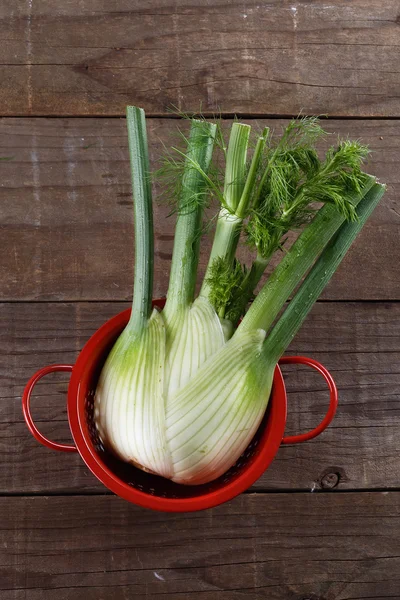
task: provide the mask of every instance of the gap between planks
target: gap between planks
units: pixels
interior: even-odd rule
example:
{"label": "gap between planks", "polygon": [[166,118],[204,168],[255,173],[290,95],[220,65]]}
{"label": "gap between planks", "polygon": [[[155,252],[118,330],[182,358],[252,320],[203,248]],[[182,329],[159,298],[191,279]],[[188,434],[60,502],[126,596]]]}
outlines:
{"label": "gap between planks", "polygon": [[[94,118],[99,119],[125,119],[125,113],[105,114],[89,113],[77,114],[62,113],[60,114],[17,114],[0,114],[0,119],[51,119],[90,119]],[[248,120],[267,119],[295,119],[303,114],[269,113],[243,113],[239,112],[235,113],[211,113],[206,111],[200,114],[208,119],[217,118],[223,120],[230,120],[235,118]],[[400,115],[390,115],[386,116],[380,115],[375,116],[367,115],[353,115],[335,115],[331,116],[322,114],[307,113],[307,116],[313,117],[318,117],[326,121],[351,120],[363,121],[361,120],[375,121],[400,120]],[[146,112],[146,119],[169,119],[182,120],[186,117],[172,113],[160,113]]]}
{"label": "gap between planks", "polygon": [[[116,299],[86,299],[68,299],[60,300],[48,299],[50,300],[42,299],[10,299],[0,300],[0,305],[5,304],[81,304],[85,303],[92,304],[106,303],[111,304],[117,304],[123,302],[130,304],[132,299],[128,298]],[[395,304],[400,302],[400,298],[390,299],[331,299],[320,299],[316,301],[316,304],[382,304],[391,303]],[[165,299],[164,295],[161,299]]]}
{"label": "gap between planks", "polygon": [[[334,489],[325,489],[317,488],[313,489],[287,488],[269,489],[271,488],[261,489],[247,489],[238,496],[247,495],[258,496],[262,495],[293,494],[330,494],[339,495],[353,493],[400,493],[400,487],[366,487],[364,488]],[[7,498],[62,497],[92,497],[115,496],[117,495],[105,488],[104,492],[94,491],[71,491],[25,492],[0,492],[0,498]]]}

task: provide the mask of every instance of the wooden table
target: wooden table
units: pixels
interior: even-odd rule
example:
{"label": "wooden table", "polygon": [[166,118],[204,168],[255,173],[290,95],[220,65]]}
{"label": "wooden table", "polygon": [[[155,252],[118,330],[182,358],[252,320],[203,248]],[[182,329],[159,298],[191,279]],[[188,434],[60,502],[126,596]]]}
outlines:
{"label": "wooden table", "polygon": [[[236,2],[209,0],[147,0],[71,0],[67,2],[2,0],[0,8],[1,55],[0,60],[0,205],[1,227],[0,280],[1,308],[0,600],[111,600],[172,599],[232,600],[260,598],[271,600],[348,600],[400,598],[400,404],[399,391],[400,279],[399,275],[400,169],[399,2],[394,0]],[[134,507],[112,495],[89,473],[78,456],[48,451],[30,436],[22,419],[20,399],[25,382],[38,367],[55,362],[73,363],[82,345],[103,321],[130,304],[132,281],[132,212],[124,108],[128,103],[141,105],[148,111],[152,164],[177,126],[167,110],[172,103],[180,108],[222,112],[228,120],[235,112],[252,122],[277,128],[295,114],[328,114],[327,130],[365,140],[373,150],[369,169],[388,185],[388,192],[293,343],[289,353],[301,353],[322,361],[332,372],[340,390],[340,409],[332,426],[314,442],[281,448],[273,465],[248,493],[219,508],[196,514],[159,514]],[[303,431],[315,425],[324,413],[328,393],[319,377],[304,369],[285,371],[289,395],[288,433]],[[56,440],[70,440],[65,409],[66,376],[53,376],[39,383],[33,400],[35,420],[46,435]],[[173,219],[166,219],[167,206],[156,206],[156,297],[165,294],[172,247]],[[201,270],[210,246],[205,240]]]}

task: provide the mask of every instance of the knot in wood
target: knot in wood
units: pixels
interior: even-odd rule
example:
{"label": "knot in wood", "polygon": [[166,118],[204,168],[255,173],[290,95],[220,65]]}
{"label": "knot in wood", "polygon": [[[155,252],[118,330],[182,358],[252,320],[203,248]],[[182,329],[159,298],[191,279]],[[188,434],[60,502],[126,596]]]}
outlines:
{"label": "knot in wood", "polygon": [[339,473],[331,472],[329,472],[324,475],[321,479],[321,487],[325,489],[331,489],[335,488],[338,484],[340,479]]}

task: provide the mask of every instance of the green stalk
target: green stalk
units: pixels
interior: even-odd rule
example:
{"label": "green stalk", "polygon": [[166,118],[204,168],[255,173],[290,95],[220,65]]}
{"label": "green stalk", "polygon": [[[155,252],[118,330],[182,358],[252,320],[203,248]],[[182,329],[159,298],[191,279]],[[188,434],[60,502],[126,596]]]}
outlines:
{"label": "green stalk", "polygon": [[257,142],[247,178],[236,212],[237,216],[243,219],[247,216],[247,211],[249,207],[254,185],[255,184],[263,151],[269,134],[269,128],[266,127]]}
{"label": "green stalk", "polygon": [[[343,223],[345,219],[337,210],[334,205],[326,204],[320,209],[310,225],[303,231],[281,262],[275,269],[267,282],[263,287],[239,326],[238,330],[251,330],[260,328],[267,331],[288,299],[290,295],[300,282],[311,267],[333,235]],[[360,194],[352,200],[355,206],[375,183],[374,177],[369,177]]]}
{"label": "green stalk", "polygon": [[144,109],[128,106],[126,111],[132,186],[134,201],[135,260],[132,311],[128,329],[139,334],[145,327],[151,314],[152,300],[154,251],[152,199],[145,115]]}
{"label": "green stalk", "polygon": [[234,122],[232,126],[229,141],[226,160],[226,165],[224,181],[224,198],[226,206],[230,212],[234,213],[239,203],[244,188],[246,175],[247,153],[251,128],[249,125]]}
{"label": "green stalk", "polygon": [[206,271],[200,292],[200,296],[207,297],[210,289],[207,280],[211,273],[211,268],[214,260],[220,257],[225,259],[229,264],[233,262],[240,236],[242,225],[242,220],[235,215],[230,213],[223,207],[218,216],[214,239]]}
{"label": "green stalk", "polygon": [[352,243],[381,199],[386,189],[383,185],[375,183],[358,205],[357,210],[358,219],[354,222],[347,222],[342,225],[337,233],[329,243],[307,276],[282,316],[272,330],[264,344],[264,351],[271,361],[277,362],[301,326],[310,310],[338,267]]}
{"label": "green stalk", "polygon": [[[219,212],[215,236],[201,290],[199,296],[208,297],[210,290],[210,286],[207,280],[210,276],[213,263],[216,258],[224,258],[228,263],[232,263],[236,252],[244,219],[247,213],[251,199],[251,193],[256,177],[269,130],[265,128],[262,135],[258,140],[252,159],[247,177],[242,183],[240,195],[230,196],[230,204],[225,200],[225,204],[228,208],[223,207]],[[242,161],[247,157],[248,137],[246,130],[238,127],[246,127],[236,123],[231,127],[236,129],[236,133],[241,135],[241,143],[239,143],[238,134],[234,136],[236,154],[240,160],[230,150],[232,133],[228,149],[225,182],[225,188],[230,189],[233,185],[227,186],[227,181],[239,181],[239,177],[234,175],[234,165],[242,165]],[[239,186],[234,187],[236,191]]]}
{"label": "green stalk", "polygon": [[183,175],[181,196],[179,200],[178,215],[175,232],[171,271],[165,311],[167,315],[180,308],[188,306],[193,302],[195,289],[199,256],[204,198],[206,183],[202,173],[207,173],[212,155],[217,125],[197,120],[192,120],[185,165],[185,169]]}

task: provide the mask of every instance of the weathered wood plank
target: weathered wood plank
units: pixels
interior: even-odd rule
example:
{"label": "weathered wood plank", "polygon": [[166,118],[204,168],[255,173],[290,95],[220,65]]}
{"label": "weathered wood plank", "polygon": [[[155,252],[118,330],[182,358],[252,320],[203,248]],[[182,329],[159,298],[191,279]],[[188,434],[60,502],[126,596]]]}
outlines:
{"label": "weathered wood plank", "polygon": [[59,600],[70,600],[72,591],[75,600],[126,599],[184,598],[190,600],[200,597],[206,600],[243,600],[250,598],[276,600],[349,600],[398,598],[400,558],[400,493],[366,493],[362,494],[262,494],[246,495],[218,508],[200,513],[179,515],[155,513],[136,508],[115,497],[0,498],[0,589],[3,600],[52,600],[56,593]]}
{"label": "weathered wood plank", "polygon": [[[125,122],[119,119],[3,119],[0,123],[0,157],[10,158],[0,162],[0,214],[2,251],[0,255],[0,300],[125,300],[131,297],[133,231],[129,171]],[[374,150],[368,169],[388,184],[387,194],[353,247],[324,295],[325,299],[400,299],[400,279],[397,272],[400,259],[399,153],[397,141],[400,134],[399,121],[326,121],[328,131],[363,139]],[[170,208],[159,203],[155,208],[156,250],[155,297],[166,294],[173,240],[174,218],[166,219]],[[177,121],[167,119],[150,119],[149,125],[151,159],[154,167],[162,149],[162,143],[170,144],[176,132]],[[203,240],[199,279],[203,274],[210,247],[211,234]],[[255,121],[255,126],[267,125],[279,130],[284,121]],[[250,253],[243,248],[241,258],[249,260]]]}
{"label": "weathered wood plank", "polygon": [[301,0],[290,3],[271,0],[267,3],[237,2],[212,3],[192,0],[139,2],[94,0],[83,3],[78,0],[56,5],[50,1],[18,3],[3,0],[0,10],[0,37],[2,41],[0,105],[2,115],[121,115],[127,103],[137,103],[153,113],[164,113],[173,104],[188,110],[202,106],[203,110],[260,114],[297,114],[300,110],[315,114],[375,116],[400,116],[398,6],[397,0],[356,0],[351,3],[335,0],[329,3]]}
{"label": "weathered wood plank", "polygon": [[[282,447],[271,467],[257,483],[256,489],[306,489],[321,488],[321,478],[328,473],[339,473],[338,489],[399,487],[399,455],[400,400],[398,392],[400,384],[400,303],[323,303],[316,305],[289,350],[289,354],[301,354],[319,359],[332,373],[339,387],[340,407],[334,422],[320,438],[298,446]],[[88,471],[78,456],[66,455],[43,448],[31,437],[22,419],[20,400],[23,388],[29,377],[40,367],[57,362],[74,363],[77,354],[91,334],[107,319],[127,306],[123,303],[77,303],[73,304],[49,303],[13,303],[0,305],[0,375],[2,382],[0,393],[0,493],[99,491],[105,490]],[[327,390],[321,378],[306,368],[284,368],[289,397],[288,433],[299,433],[312,428],[321,420],[327,405]],[[51,439],[66,441],[70,440],[65,410],[68,375],[49,376],[38,383],[32,403],[34,416],[43,432]]]}

